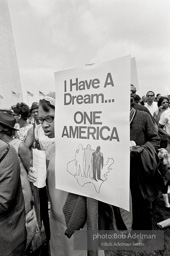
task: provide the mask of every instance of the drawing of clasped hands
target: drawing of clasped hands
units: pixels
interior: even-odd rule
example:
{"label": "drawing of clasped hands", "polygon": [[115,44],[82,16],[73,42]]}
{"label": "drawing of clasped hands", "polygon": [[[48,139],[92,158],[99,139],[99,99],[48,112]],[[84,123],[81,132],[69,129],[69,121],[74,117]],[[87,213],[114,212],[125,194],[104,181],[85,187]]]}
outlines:
{"label": "drawing of clasped hands", "polygon": [[30,182],[35,183],[37,180],[37,169],[34,167],[30,167],[30,169],[28,173],[28,178]]}

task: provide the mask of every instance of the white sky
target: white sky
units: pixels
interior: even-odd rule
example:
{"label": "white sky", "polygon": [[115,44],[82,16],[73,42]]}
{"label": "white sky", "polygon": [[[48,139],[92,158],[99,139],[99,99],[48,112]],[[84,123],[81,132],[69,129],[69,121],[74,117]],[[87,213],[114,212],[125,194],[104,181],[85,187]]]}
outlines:
{"label": "white sky", "polygon": [[54,72],[60,70],[83,65],[89,63],[102,62],[128,55],[135,57],[137,66],[139,89],[138,93],[142,96],[149,90],[153,90],[157,93],[165,94],[170,93],[170,0],[7,0],[9,7],[18,61],[21,83],[27,90],[32,91],[34,87],[41,88],[42,92],[47,93],[54,90],[55,83],[54,78]]}

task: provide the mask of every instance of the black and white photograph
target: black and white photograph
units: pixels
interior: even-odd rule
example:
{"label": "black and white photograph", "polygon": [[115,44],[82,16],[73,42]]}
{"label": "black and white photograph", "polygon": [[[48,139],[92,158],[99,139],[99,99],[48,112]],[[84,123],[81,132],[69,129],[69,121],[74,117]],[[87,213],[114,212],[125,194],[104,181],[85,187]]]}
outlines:
{"label": "black and white photograph", "polygon": [[170,70],[170,0],[165,0],[0,0],[0,256],[170,256]]}

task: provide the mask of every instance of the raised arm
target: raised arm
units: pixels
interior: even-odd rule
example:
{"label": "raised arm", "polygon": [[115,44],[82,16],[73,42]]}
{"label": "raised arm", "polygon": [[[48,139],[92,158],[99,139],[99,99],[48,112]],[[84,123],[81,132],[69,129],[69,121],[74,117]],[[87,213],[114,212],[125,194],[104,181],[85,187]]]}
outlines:
{"label": "raised arm", "polygon": [[35,139],[34,132],[34,127],[32,126],[28,131],[26,140],[25,141],[26,146],[29,148],[31,148],[33,144]]}
{"label": "raised arm", "polygon": [[18,154],[23,164],[23,165],[25,168],[28,174],[30,167],[31,153],[29,149],[28,148],[25,143],[21,142],[23,143],[20,143],[18,151]]}

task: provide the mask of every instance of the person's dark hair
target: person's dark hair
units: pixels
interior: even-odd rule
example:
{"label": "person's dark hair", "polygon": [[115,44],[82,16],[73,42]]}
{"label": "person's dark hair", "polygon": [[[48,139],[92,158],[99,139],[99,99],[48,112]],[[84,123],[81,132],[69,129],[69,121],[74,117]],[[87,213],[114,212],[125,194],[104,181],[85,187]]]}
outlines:
{"label": "person's dark hair", "polygon": [[14,113],[18,115],[21,115],[21,117],[23,120],[27,120],[28,116],[29,118],[30,111],[29,106],[26,104],[22,102],[21,103],[17,103],[16,105],[11,107]]}
{"label": "person's dark hair", "polygon": [[160,96],[162,94],[158,93],[156,94],[156,98]]}
{"label": "person's dark hair", "polygon": [[14,136],[16,131],[13,129],[12,129],[9,127],[3,124],[0,124],[1,130],[0,128],[0,132],[9,136],[12,137]]}
{"label": "person's dark hair", "polygon": [[140,96],[136,94],[134,97],[134,101],[137,103],[139,103],[141,99],[141,97]]}
{"label": "person's dark hair", "polygon": [[165,96],[161,96],[158,101],[157,104],[158,107],[160,107],[164,99],[166,99],[169,103],[169,98]]}

